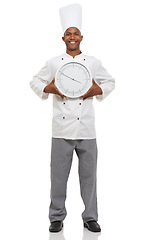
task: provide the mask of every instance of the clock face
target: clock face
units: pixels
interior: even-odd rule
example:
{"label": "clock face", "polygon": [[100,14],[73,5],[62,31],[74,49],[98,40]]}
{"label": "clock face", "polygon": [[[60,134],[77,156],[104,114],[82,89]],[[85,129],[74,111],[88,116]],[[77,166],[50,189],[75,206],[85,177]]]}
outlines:
{"label": "clock face", "polygon": [[64,95],[71,98],[77,98],[81,96],[87,92],[91,86],[92,84],[92,79],[91,75],[89,71],[84,65],[77,62],[70,62],[65,64],[57,70],[55,77],[55,84],[59,91]]}

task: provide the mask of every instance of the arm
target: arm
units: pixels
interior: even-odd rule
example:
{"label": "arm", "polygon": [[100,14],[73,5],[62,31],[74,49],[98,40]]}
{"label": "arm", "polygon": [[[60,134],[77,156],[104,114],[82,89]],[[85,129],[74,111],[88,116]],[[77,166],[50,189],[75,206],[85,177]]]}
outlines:
{"label": "arm", "polygon": [[113,77],[108,73],[106,69],[102,66],[101,62],[100,62],[96,72],[95,80],[98,85],[99,85],[102,90],[102,95],[97,95],[96,97],[98,101],[101,101],[107,97],[112,91],[115,87],[115,81]]}
{"label": "arm", "polygon": [[83,100],[87,99],[87,98],[99,95],[102,95],[102,89],[98,86],[94,80],[94,77],[92,80],[92,84],[91,88],[86,92],[88,93],[86,93],[79,98],[83,98]]}
{"label": "arm", "polygon": [[52,75],[50,64],[48,61],[43,68],[35,75],[30,83],[30,85],[33,91],[43,100],[48,98],[49,93],[44,92],[45,87],[51,82],[53,78]]}
{"label": "arm", "polygon": [[101,101],[114,89],[115,85],[115,81],[102,65],[100,61],[95,75],[95,82],[93,77],[92,81],[92,85],[91,87],[87,92],[87,93],[80,97],[83,97],[83,100],[90,97],[96,96],[97,100],[100,101]]}
{"label": "arm", "polygon": [[50,94],[48,93],[56,94],[62,97],[63,98],[66,96],[62,94],[61,94],[57,88],[56,87],[54,83],[55,83],[55,78],[53,78],[53,81],[47,85],[44,89],[44,92]]}

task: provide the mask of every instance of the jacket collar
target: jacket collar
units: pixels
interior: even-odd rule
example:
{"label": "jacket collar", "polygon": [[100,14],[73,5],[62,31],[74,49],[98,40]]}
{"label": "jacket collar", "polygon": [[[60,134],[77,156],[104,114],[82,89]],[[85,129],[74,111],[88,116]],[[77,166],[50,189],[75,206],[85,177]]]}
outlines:
{"label": "jacket collar", "polygon": [[[74,59],[79,58],[83,56],[83,55],[82,51],[81,53],[75,56]],[[72,56],[66,53],[65,54],[66,56],[70,58],[74,58]]]}

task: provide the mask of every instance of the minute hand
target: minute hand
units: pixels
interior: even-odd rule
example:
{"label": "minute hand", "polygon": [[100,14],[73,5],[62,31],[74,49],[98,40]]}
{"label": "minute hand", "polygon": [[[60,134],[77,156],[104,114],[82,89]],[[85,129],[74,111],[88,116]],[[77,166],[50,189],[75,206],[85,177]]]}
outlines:
{"label": "minute hand", "polygon": [[73,80],[74,81],[81,83],[80,81],[76,80],[65,74],[61,72],[61,74]]}

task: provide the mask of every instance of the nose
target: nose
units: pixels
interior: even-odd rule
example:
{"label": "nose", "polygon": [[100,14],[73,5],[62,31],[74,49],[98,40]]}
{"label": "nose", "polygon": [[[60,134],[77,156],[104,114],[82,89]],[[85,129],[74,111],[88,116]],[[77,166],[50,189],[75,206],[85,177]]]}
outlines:
{"label": "nose", "polygon": [[71,40],[74,40],[75,39],[74,34],[71,34],[70,37]]}

